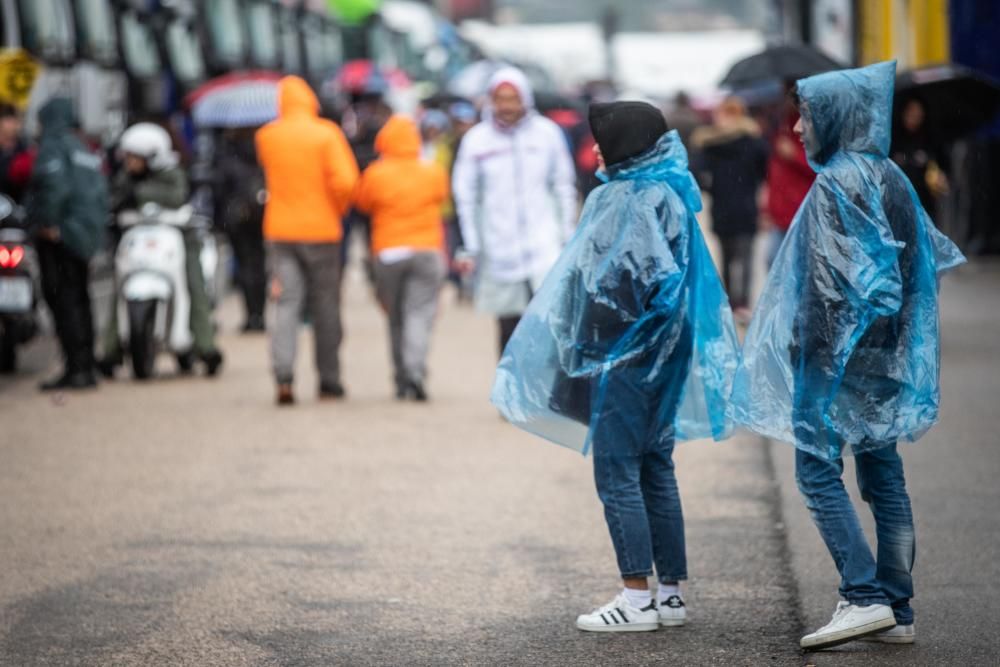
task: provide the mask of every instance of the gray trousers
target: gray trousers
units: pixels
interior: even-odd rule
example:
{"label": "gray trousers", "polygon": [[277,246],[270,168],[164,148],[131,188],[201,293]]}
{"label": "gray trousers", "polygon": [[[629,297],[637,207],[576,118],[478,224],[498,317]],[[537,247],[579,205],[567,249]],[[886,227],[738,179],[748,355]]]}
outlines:
{"label": "gray trousers", "polygon": [[275,310],[271,328],[271,350],[273,370],[277,384],[289,384],[293,381],[298,335],[304,312],[303,306],[307,305],[314,332],[316,364],[321,386],[329,387],[340,383],[339,349],[342,341],[342,330],[340,310],[340,275],[341,252],[339,243],[301,243],[269,242],[268,247],[268,262],[271,279],[279,281],[280,291],[275,301]]}
{"label": "gray trousers", "polygon": [[426,376],[426,359],[429,348],[431,332],[438,305],[438,297],[448,269],[440,252],[418,252],[411,258],[389,264],[376,262],[375,272],[377,296],[388,316],[392,358],[397,386],[410,382],[422,383]]}

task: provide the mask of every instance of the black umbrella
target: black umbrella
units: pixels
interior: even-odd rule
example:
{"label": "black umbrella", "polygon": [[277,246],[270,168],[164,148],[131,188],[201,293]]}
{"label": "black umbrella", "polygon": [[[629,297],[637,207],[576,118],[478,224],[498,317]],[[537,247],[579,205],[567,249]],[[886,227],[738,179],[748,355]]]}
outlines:
{"label": "black umbrella", "polygon": [[762,52],[744,59],[733,65],[720,85],[732,89],[752,87],[770,81],[792,81],[815,74],[845,68],[842,64],[832,59],[810,46],[797,44],[770,47]]}
{"label": "black umbrella", "polygon": [[935,137],[942,141],[951,141],[972,133],[995,119],[1000,111],[1000,84],[975,70],[956,65],[943,65],[906,71],[897,76],[895,105],[899,113],[909,100],[917,99],[925,106],[927,124]]}

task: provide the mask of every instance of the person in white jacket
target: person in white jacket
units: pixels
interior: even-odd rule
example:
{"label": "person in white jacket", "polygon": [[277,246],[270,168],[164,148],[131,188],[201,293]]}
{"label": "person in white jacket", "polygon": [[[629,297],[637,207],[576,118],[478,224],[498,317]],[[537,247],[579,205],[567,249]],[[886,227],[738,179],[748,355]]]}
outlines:
{"label": "person in white jacket", "polygon": [[533,93],[523,72],[509,66],[495,72],[489,84],[489,101],[484,120],[470,130],[461,143],[453,173],[453,191],[463,239],[462,271],[476,270],[475,299],[477,309],[498,317],[501,354],[526,307],[573,232],[578,206],[575,174],[567,140],[558,126],[535,111]]}

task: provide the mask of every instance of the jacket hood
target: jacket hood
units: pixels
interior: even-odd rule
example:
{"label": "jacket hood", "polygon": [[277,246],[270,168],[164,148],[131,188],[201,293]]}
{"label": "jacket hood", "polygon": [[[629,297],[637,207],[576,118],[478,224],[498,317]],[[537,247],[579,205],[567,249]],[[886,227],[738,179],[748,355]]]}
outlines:
{"label": "jacket hood", "polygon": [[279,103],[279,115],[283,117],[296,114],[305,114],[313,116],[318,116],[320,106],[318,98],[306,82],[298,76],[285,76],[278,83]]}
{"label": "jacket hood", "polygon": [[802,116],[807,127],[806,149],[810,163],[818,171],[838,152],[866,153],[888,158],[891,139],[891,118],[895,79],[896,61],[889,61],[858,69],[829,72],[798,81],[797,88]]}
{"label": "jacket hood", "polygon": [[660,138],[653,148],[642,154],[608,167],[608,173],[598,172],[599,178],[613,181],[620,180],[650,180],[665,181],[681,198],[689,209],[695,212],[701,211],[702,205],[699,187],[689,170],[688,155],[677,130],[671,130]]}
{"label": "jacket hood", "polygon": [[421,138],[415,122],[409,118],[401,115],[393,115],[378,133],[375,140],[375,148],[381,156],[392,157],[398,157],[415,158],[419,156],[421,148]]}
{"label": "jacket hood", "polygon": [[488,87],[488,93],[491,99],[496,89],[503,84],[508,84],[512,86],[517,90],[526,109],[530,111],[535,109],[535,100],[532,87],[529,81],[523,72],[518,68],[507,66],[499,69],[494,73],[490,79]]}
{"label": "jacket hood", "polygon": [[76,125],[76,117],[72,102],[69,98],[57,97],[45,103],[39,111],[39,120],[42,125],[43,133],[64,131],[68,130]]}
{"label": "jacket hood", "polygon": [[691,134],[691,143],[696,147],[702,148],[731,142],[744,137],[756,138],[762,135],[760,126],[751,118],[743,117],[730,124],[699,127]]}

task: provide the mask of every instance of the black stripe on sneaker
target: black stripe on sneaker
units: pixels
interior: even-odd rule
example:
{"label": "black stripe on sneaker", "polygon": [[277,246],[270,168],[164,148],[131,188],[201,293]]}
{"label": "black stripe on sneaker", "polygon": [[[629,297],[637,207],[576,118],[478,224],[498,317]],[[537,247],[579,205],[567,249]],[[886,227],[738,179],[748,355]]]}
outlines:
{"label": "black stripe on sneaker", "polygon": [[610,625],[610,623],[607,618],[606,619],[604,613],[601,613],[600,616],[605,623],[606,625]]}
{"label": "black stripe on sneaker", "polygon": [[640,611],[646,611],[655,610],[657,609],[656,602],[655,600],[651,600],[651,602],[645,607],[640,609]]}
{"label": "black stripe on sneaker", "polygon": [[615,614],[615,612],[619,610],[615,609],[608,612],[609,617],[613,620],[615,624],[619,624],[621,623],[618,618]]}
{"label": "black stripe on sneaker", "polygon": [[630,622],[626,616],[621,609],[622,608],[616,608],[616,610],[626,624]]}

